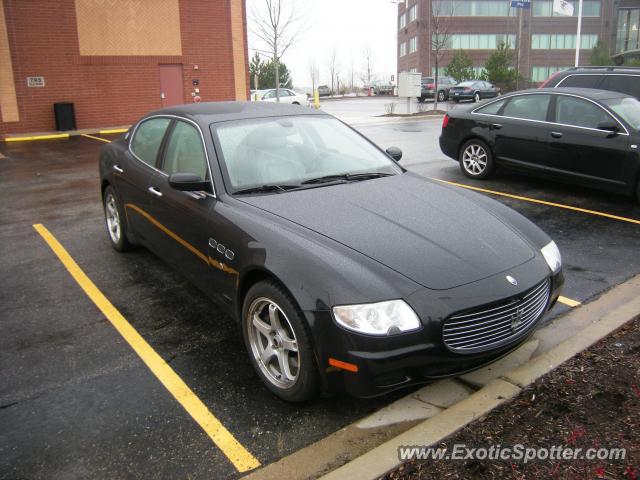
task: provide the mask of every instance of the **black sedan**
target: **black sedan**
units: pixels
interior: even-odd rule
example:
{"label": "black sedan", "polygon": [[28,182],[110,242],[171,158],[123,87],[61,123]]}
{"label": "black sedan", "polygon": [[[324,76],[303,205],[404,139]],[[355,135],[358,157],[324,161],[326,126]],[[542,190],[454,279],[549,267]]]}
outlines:
{"label": "black sedan", "polygon": [[466,100],[469,100],[475,103],[483,99],[493,98],[500,95],[500,89],[488,82],[480,80],[472,80],[459,83],[459,84],[450,88],[449,93],[449,98],[455,102]]}
{"label": "black sedan", "polygon": [[619,93],[589,89],[550,88],[516,92],[478,107],[460,108],[452,111],[444,118],[440,144],[444,153],[460,163],[461,170],[469,177],[480,179],[489,177],[498,165],[567,182],[595,187],[618,193],[630,195],[635,193],[640,201],[640,102],[636,99]]}
{"label": "black sedan", "polygon": [[499,358],[525,340],[557,298],[563,282],[560,254],[554,242],[540,229],[509,208],[478,194],[449,187],[408,172],[397,163],[402,153],[395,147],[385,152],[335,118],[315,110],[256,102],[228,102],[183,106],[160,110],[141,119],[128,133],[103,148],[100,160],[100,175],[108,237],[116,250],[123,251],[137,244],[145,246],[184,274],[240,324],[250,359],[263,383],[275,394],[291,402],[312,398],[322,389],[344,388],[355,396],[370,396],[433,378],[460,373]]}

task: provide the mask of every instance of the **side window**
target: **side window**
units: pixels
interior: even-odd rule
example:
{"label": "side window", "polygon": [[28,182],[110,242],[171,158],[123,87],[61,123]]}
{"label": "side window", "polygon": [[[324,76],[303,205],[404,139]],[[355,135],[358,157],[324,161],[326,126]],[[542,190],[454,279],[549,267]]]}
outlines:
{"label": "side window", "polygon": [[264,94],[263,99],[268,99],[275,98],[275,91],[268,91],[268,92]]}
{"label": "side window", "polygon": [[588,101],[579,98],[559,95],[556,102],[556,123],[568,125],[584,127],[596,129],[600,122],[609,121],[614,121],[612,117],[608,114],[600,107]]}
{"label": "side window", "polygon": [[566,87],[589,88],[598,88],[599,85],[602,79],[602,75],[571,75],[567,77],[556,86],[561,87]]}
{"label": "side window", "polygon": [[170,175],[174,173],[189,173],[198,175],[203,179],[208,177],[207,172],[206,157],[201,137],[199,131],[191,124],[181,121],[177,121],[169,139],[164,157],[164,161],[162,170]]}
{"label": "side window", "polygon": [[484,106],[480,108],[476,111],[477,113],[490,114],[496,115],[502,106],[506,103],[507,99],[503,99],[498,101],[497,101]]}
{"label": "side window", "polygon": [[640,76],[634,75],[606,75],[600,88],[604,90],[613,91],[626,94],[635,98],[640,99]]}
{"label": "side window", "polygon": [[159,149],[167,128],[170,122],[169,118],[157,118],[143,121],[136,129],[134,137],[131,142],[131,149],[136,156],[147,164],[155,167],[157,163],[157,157]]}
{"label": "side window", "polygon": [[544,94],[531,94],[512,97],[505,107],[503,115],[520,119],[531,120],[545,121],[547,116],[547,112],[551,96]]}

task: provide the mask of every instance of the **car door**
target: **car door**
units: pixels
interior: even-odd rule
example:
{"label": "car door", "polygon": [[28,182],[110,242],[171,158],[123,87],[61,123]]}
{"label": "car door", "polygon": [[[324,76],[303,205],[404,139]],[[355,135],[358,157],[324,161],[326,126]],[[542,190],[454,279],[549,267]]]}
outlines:
{"label": "car door", "polygon": [[484,84],[484,98],[493,98],[497,96],[497,91],[496,87],[492,84],[487,82],[483,82]]}
{"label": "car door", "polygon": [[[598,104],[588,99],[569,95],[554,95],[555,99],[552,109],[553,124],[549,134],[548,142],[549,146],[548,166],[564,176],[576,177],[584,184],[596,183],[607,185],[613,189],[625,187],[634,161],[635,152],[631,151],[629,145],[629,137],[624,127]],[[615,123],[621,129],[616,133],[598,129],[598,125],[604,122]]]}
{"label": "car door", "polygon": [[123,157],[113,164],[115,186],[125,211],[128,225],[139,240],[147,242],[154,229],[145,216],[149,208],[151,200],[149,189],[151,180],[156,171],[161,144],[171,120],[164,117],[155,117],[143,120],[135,127],[129,141],[128,150],[124,152]]}
{"label": "car door", "polygon": [[499,117],[494,117],[489,127],[494,131],[494,142],[493,151],[499,162],[509,164],[514,167],[522,167],[540,169],[545,160],[549,127],[547,120],[548,109],[551,98],[551,94],[537,93],[510,96],[499,112]]}
{"label": "car door", "polygon": [[151,181],[153,199],[150,210],[152,221],[157,226],[152,242],[153,250],[159,256],[179,270],[195,284],[215,298],[215,289],[211,284],[212,277],[209,265],[209,214],[216,202],[211,181],[209,191],[195,192],[181,191],[173,188],[169,183],[169,176],[175,173],[187,173],[196,174],[206,181],[211,179],[207,155],[199,129],[196,124],[184,119],[176,119],[171,127],[162,152],[161,170],[154,175]]}

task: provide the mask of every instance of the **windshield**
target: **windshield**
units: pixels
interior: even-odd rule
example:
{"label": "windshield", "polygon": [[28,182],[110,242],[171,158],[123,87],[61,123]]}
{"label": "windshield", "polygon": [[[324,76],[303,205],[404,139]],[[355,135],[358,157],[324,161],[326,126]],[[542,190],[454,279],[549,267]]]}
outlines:
{"label": "windshield", "polygon": [[617,98],[602,101],[606,105],[636,130],[640,130],[640,102],[634,98],[628,97],[626,98]]}
{"label": "windshield", "polygon": [[466,81],[458,84],[458,86],[466,87],[471,86],[472,86],[476,83],[472,81]]}
{"label": "windshield", "polygon": [[323,177],[365,173],[378,174],[397,174],[403,171],[394,161],[354,131],[337,120],[327,116],[306,116],[301,116],[255,119],[219,123],[211,126],[213,132],[217,137],[221,147],[223,168],[234,191],[277,185],[289,187]]}

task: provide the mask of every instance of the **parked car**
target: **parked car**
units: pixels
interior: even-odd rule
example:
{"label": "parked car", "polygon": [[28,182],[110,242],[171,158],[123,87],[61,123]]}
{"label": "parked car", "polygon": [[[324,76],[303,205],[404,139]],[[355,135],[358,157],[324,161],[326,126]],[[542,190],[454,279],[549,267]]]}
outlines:
{"label": "parked car", "polygon": [[394,95],[394,85],[390,83],[372,82],[373,92],[376,95]]}
{"label": "parked car", "polygon": [[443,152],[458,162],[465,175],[477,179],[488,178],[499,165],[538,175],[624,194],[635,194],[640,201],[640,156],[638,148],[640,144],[640,102],[635,98],[615,92],[589,89],[572,89],[560,87],[515,92],[477,107],[462,108],[450,111],[444,119],[440,143]]}
{"label": "parked car", "polygon": [[560,87],[589,88],[599,89],[613,91],[628,95],[640,100],[640,67],[574,67],[554,74],[541,85],[541,88]]}
{"label": "parked car", "polygon": [[469,100],[475,103],[483,99],[493,98],[501,94],[500,89],[488,82],[481,80],[472,80],[468,81],[462,82],[450,88],[449,98],[456,102],[464,100]]}
{"label": "parked car", "polygon": [[324,85],[320,85],[317,89],[320,97],[330,96],[331,94],[331,90],[328,86]]}
{"label": "parked car", "polygon": [[343,388],[356,396],[371,396],[430,379],[463,372],[495,360],[524,342],[558,298],[563,282],[560,254],[554,242],[532,223],[504,205],[485,196],[441,184],[405,170],[398,163],[403,153],[393,146],[385,152],[350,127],[321,111],[263,102],[222,102],[177,106],[156,111],[140,119],[129,132],[105,146],[100,156],[100,176],[108,239],[118,252],[137,244],[145,246],[180,271],[239,323],[252,365],[267,389],[287,401],[301,401],[315,396],[322,387]]}
{"label": "parked car", "polygon": [[[421,80],[421,96],[417,98],[419,102],[423,102],[427,99],[433,99],[435,94],[435,77],[423,77]],[[442,102],[448,99],[450,88],[457,84],[454,78],[447,76],[443,76],[438,78],[438,101]]]}
{"label": "parked car", "polygon": [[[308,98],[306,94],[298,93],[290,89],[282,88],[279,90],[280,98],[280,103],[284,103],[296,105],[308,105]],[[273,102],[277,102],[276,95],[276,89],[271,89],[267,90],[259,90],[259,101]]]}

